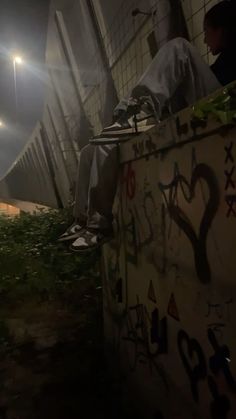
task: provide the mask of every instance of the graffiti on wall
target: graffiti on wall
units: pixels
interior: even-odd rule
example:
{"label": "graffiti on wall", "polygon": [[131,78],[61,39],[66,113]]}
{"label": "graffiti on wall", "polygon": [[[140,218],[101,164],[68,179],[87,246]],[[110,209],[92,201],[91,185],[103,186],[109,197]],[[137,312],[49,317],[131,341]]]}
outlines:
{"label": "graffiti on wall", "polygon": [[[232,326],[235,298],[232,277],[226,277],[226,272],[229,244],[219,236],[225,224],[219,227],[220,216],[225,215],[224,222],[236,215],[234,200],[229,201],[228,196],[234,196],[235,187],[234,148],[232,138],[220,137],[219,141],[214,137],[216,153],[220,152],[215,164],[206,152],[203,159],[197,145],[185,145],[176,152],[165,150],[161,156],[152,135],[149,144],[146,133],[132,144],[134,156],[137,160],[123,164],[119,199],[120,241],[117,256],[120,266],[113,264],[113,275],[117,278],[113,289],[116,302],[122,303],[126,294],[125,308],[119,330],[120,347],[133,378],[145,376],[150,372],[150,382],[157,383],[160,378],[168,398],[172,401],[173,393],[179,387],[184,400],[192,406],[183,413],[179,402],[167,409],[157,403],[158,417],[173,418],[191,418],[232,419],[235,411],[236,401],[236,386],[232,339]],[[180,137],[204,130],[204,126],[193,126],[189,122],[186,126],[179,120],[176,126]],[[209,153],[211,139],[210,134],[207,138]],[[177,379],[172,369],[176,365]],[[226,280],[221,282],[224,274]],[[224,142],[222,154],[222,138]]]}
{"label": "graffiti on wall", "polygon": [[161,317],[157,305],[150,312],[144,303],[140,303],[138,296],[137,298],[137,302],[134,306],[129,306],[126,318],[124,330],[122,337],[123,340],[129,344],[127,352],[128,354],[129,365],[131,370],[136,370],[139,364],[147,364],[152,374],[154,372],[160,376],[167,391],[168,389],[168,383],[162,367],[158,360],[159,354],[168,354],[168,341],[167,316]]}
{"label": "graffiti on wall", "polygon": [[222,299],[222,301],[209,299],[206,302],[206,310],[205,319],[206,317],[208,323],[208,327],[212,329],[215,334],[221,339],[222,339],[224,335],[224,331],[227,325],[231,320],[231,311],[233,303],[233,299],[232,298],[228,298],[226,299]]}
{"label": "graffiti on wall", "polygon": [[[198,278],[203,283],[211,282],[211,271],[207,255],[207,237],[211,226],[218,209],[220,197],[217,180],[213,171],[208,165],[201,163],[203,164],[197,164],[193,171],[190,181],[177,170],[172,181],[166,185],[159,183],[159,187],[162,191],[168,212],[170,217],[185,234],[192,246],[194,255],[195,265]],[[180,189],[185,200],[191,204],[195,196],[196,184],[201,181],[205,181],[208,187],[209,192],[209,196],[199,227],[199,231],[196,232],[190,220],[181,207],[177,200],[178,189]]]}
{"label": "graffiti on wall", "polygon": [[234,143],[232,141],[228,141],[228,142],[229,143],[224,146],[225,156],[225,167],[224,171],[225,181],[225,200],[227,207],[226,218],[232,217],[236,217],[236,190],[235,192],[236,184],[234,179],[235,171],[235,164],[233,151],[234,147]]}
{"label": "graffiti on wall", "polygon": [[[121,177],[121,186],[123,193],[123,197],[124,207],[122,213],[122,228],[124,232],[125,250],[127,261],[137,266],[139,254],[145,253],[148,261],[153,264],[160,273],[164,273],[166,262],[165,247],[164,243],[165,239],[165,209],[162,203],[158,206],[154,199],[151,187],[146,178],[143,181],[141,185],[136,183],[136,174],[130,162],[123,167],[123,173]],[[162,222],[157,224],[155,214],[160,214]],[[158,252],[158,257],[155,256]]]}
{"label": "graffiti on wall", "polygon": [[215,334],[212,329],[209,328],[207,333],[208,339],[212,349],[213,354],[209,358],[207,363],[206,357],[202,348],[198,341],[194,338],[190,338],[184,330],[178,331],[177,344],[180,356],[185,370],[189,379],[192,395],[195,402],[199,402],[199,385],[201,381],[207,380],[209,390],[213,399],[210,403],[210,410],[212,419],[226,419],[231,407],[230,399],[224,394],[220,393],[215,377],[218,377],[220,373],[222,373],[230,391],[236,394],[236,382],[231,372],[230,367],[231,356],[230,351],[227,345],[219,345]]}
{"label": "graffiti on wall", "polygon": [[152,136],[150,134],[146,133],[147,134],[143,135],[141,139],[139,138],[132,146],[133,154],[135,159],[142,157],[144,155],[149,155],[153,153],[157,150],[157,145],[153,140]]}

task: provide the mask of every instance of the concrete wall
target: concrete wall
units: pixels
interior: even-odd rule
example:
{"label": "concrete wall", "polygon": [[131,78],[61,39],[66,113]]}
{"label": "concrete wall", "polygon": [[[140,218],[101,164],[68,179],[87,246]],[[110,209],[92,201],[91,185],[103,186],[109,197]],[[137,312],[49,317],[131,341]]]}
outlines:
{"label": "concrete wall", "polygon": [[120,363],[125,389],[137,410],[137,417],[165,419],[197,419],[236,418],[236,363],[235,358],[236,338],[234,321],[236,313],[235,261],[236,235],[235,224],[236,206],[234,164],[236,156],[235,140],[236,128],[227,128],[214,121],[209,121],[206,127],[193,129],[190,109],[181,112],[152,130],[129,141],[121,147],[121,163],[120,178],[115,207],[115,218],[116,232],[114,241],[104,246],[103,256],[105,333],[109,350]]}

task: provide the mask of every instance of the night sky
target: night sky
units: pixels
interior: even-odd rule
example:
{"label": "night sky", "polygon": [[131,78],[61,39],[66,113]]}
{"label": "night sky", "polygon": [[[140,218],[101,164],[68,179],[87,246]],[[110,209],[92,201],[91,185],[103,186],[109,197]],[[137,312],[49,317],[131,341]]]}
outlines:
{"label": "night sky", "polygon": [[[14,160],[24,144],[27,140],[41,114],[43,101],[44,89],[44,82],[36,75],[43,70],[45,51],[49,0],[0,0],[0,120],[2,120],[5,126],[0,129],[0,175],[1,177]],[[18,108],[16,113],[15,101],[14,80],[13,62],[11,56],[15,53],[19,53],[23,58],[26,63],[16,67]]]}

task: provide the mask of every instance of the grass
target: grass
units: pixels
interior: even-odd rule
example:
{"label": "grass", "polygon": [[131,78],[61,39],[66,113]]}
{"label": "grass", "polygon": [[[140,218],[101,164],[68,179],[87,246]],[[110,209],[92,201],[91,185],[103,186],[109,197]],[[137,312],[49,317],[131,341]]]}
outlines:
{"label": "grass", "polygon": [[39,298],[52,298],[61,294],[69,292],[77,283],[85,278],[93,279],[93,283],[98,287],[100,283],[100,279],[98,265],[98,253],[93,253],[81,256],[70,252],[66,246],[57,242],[58,237],[67,227],[71,221],[71,213],[67,210],[51,210],[46,212],[42,211],[36,214],[23,213],[13,218],[4,216],[0,216],[0,296],[16,299],[26,297],[30,295]]}

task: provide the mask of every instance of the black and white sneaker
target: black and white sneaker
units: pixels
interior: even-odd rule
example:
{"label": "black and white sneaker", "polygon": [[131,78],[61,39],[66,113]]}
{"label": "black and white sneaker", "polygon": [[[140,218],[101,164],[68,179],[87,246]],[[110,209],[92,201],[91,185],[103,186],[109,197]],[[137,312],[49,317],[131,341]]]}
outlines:
{"label": "black and white sneaker", "polygon": [[68,240],[73,240],[78,237],[83,230],[84,230],[84,226],[79,225],[78,223],[74,222],[58,239],[57,241],[59,242],[70,241]]}
{"label": "black and white sneaker", "polygon": [[[116,122],[109,126],[104,128],[100,134],[90,139],[90,143],[99,145],[104,144],[110,144],[127,141],[131,135],[136,135],[146,131],[152,127],[157,123],[157,117],[156,112],[153,101],[151,97],[141,97],[137,100],[133,99],[128,102],[132,103]],[[119,137],[124,138],[122,141]]]}
{"label": "black and white sneaker", "polygon": [[112,230],[104,231],[85,229],[84,229],[76,240],[74,241],[70,247],[71,250],[75,252],[83,252],[95,250],[106,242],[111,240],[113,236],[113,234]]}

